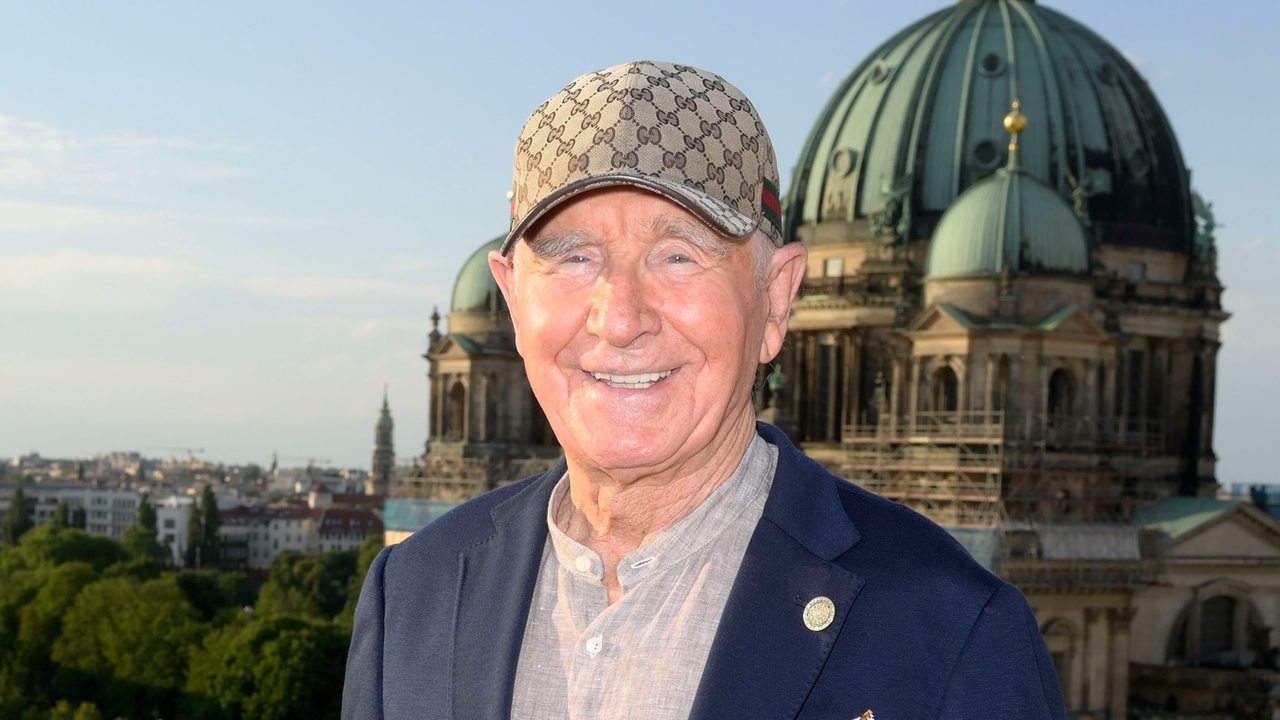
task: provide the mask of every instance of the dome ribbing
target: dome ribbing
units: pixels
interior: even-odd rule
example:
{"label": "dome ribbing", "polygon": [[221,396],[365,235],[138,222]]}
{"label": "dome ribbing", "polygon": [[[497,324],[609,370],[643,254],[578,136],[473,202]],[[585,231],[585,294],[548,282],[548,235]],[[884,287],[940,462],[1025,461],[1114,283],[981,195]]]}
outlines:
{"label": "dome ribbing", "polygon": [[966,0],[925,17],[880,46],[844,80],[818,118],[793,173],[786,211],[788,239],[796,239],[805,226],[862,221],[909,238],[930,238],[943,213],[965,189],[996,172],[1007,160],[999,120],[1015,98],[1036,122],[1024,134],[1023,168],[1068,203],[1100,242],[1190,253],[1194,229],[1188,174],[1170,124],[1145,81],[1119,51],[1083,25],[1051,9],[1023,0]]}

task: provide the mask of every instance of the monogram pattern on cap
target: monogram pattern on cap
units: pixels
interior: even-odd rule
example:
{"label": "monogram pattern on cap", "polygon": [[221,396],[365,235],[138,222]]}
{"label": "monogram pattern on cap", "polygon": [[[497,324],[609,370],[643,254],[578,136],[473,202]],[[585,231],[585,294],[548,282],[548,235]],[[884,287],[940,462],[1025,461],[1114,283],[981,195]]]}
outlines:
{"label": "monogram pattern on cap", "polygon": [[752,103],[735,87],[717,75],[687,65],[641,60],[588,73],[574,80],[532,112],[524,126],[515,148],[511,233],[503,246],[504,253],[535,220],[557,203],[591,187],[619,183],[639,185],[678,202],[721,233],[742,238],[758,227],[777,244],[782,244],[777,194],[778,176],[773,147]]}

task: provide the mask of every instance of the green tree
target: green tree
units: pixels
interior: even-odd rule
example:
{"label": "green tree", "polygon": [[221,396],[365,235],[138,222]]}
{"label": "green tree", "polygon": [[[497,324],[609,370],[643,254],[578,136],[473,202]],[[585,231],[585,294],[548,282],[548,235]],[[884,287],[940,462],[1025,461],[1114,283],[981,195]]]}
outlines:
{"label": "green tree", "polygon": [[268,577],[259,594],[256,610],[263,614],[288,614],[306,616],[326,621],[337,619],[346,604],[348,587],[355,573],[357,556],[354,551],[337,551],[314,554],[304,554],[293,551],[285,551],[278,556],[269,570]]}
{"label": "green tree", "polygon": [[60,499],[56,503],[53,522],[54,526],[61,528],[67,528],[70,524],[70,516],[69,507],[64,500]]}
{"label": "green tree", "polygon": [[213,488],[209,485],[205,485],[202,491],[200,501],[202,531],[203,563],[207,566],[217,566],[221,559],[221,545],[219,531],[221,524],[216,498]]}
{"label": "green tree", "polygon": [[143,494],[139,502],[134,524],[127,528],[121,539],[122,544],[134,557],[162,564],[166,562],[171,556],[167,548],[157,540],[157,520],[155,508],[150,501],[148,494]]}
{"label": "green tree", "polygon": [[184,565],[189,568],[198,568],[204,566],[203,546],[204,535],[201,514],[197,503],[193,503],[188,509],[187,532],[187,539],[185,552]]}
{"label": "green tree", "polygon": [[[30,702],[24,683],[25,678],[21,666],[19,635],[21,622],[21,611],[36,595],[48,574],[48,567],[37,570],[21,567],[0,571],[0,717],[17,717]],[[3,552],[8,553],[11,549],[6,547]]]}
{"label": "green tree", "polygon": [[358,601],[364,578],[370,566],[378,553],[384,549],[384,538],[380,535],[371,535],[365,538],[358,550],[356,567],[348,585],[346,602],[339,620],[342,625],[348,628],[352,627],[355,607]]}
{"label": "green tree", "polygon": [[16,548],[6,548],[0,554],[0,577],[7,571],[37,568],[46,565],[52,566],[75,561],[87,562],[99,571],[128,558],[128,554],[119,543],[109,538],[97,535],[91,535],[82,530],[71,528],[58,528],[49,523],[35,528],[24,535]]}
{"label": "green tree", "polygon": [[176,581],[184,596],[206,621],[218,623],[218,618],[239,616],[244,609],[254,604],[258,590],[256,583],[245,573],[194,569],[185,569],[174,574]]}
{"label": "green tree", "polygon": [[83,702],[75,707],[65,700],[59,700],[49,713],[49,720],[103,720],[102,715],[96,704],[89,702]]}
{"label": "green tree", "polygon": [[98,573],[90,564],[82,562],[69,562],[49,569],[35,596],[19,610],[19,628],[10,677],[15,687],[22,689],[23,695],[45,706],[54,700],[49,682],[57,669],[51,658],[54,643],[61,634],[63,616],[83,589],[97,579]]}
{"label": "green tree", "polygon": [[350,635],[333,624],[283,616],[255,618],[230,625],[209,635],[201,652],[194,654],[186,688],[187,693],[182,716],[201,720],[230,717],[253,718],[257,720],[325,720],[338,718],[344,665],[332,659],[344,657]]}
{"label": "green tree", "polygon": [[220,522],[215,494],[211,485],[205,485],[197,502],[193,503],[188,513],[187,544],[185,563],[187,567],[195,568],[202,567],[214,567],[220,562],[221,546],[219,534]]}
{"label": "green tree", "polygon": [[[127,557],[117,542],[104,537],[87,535],[84,531],[59,528],[47,524],[35,528],[22,537],[17,547],[5,546],[0,549],[0,705],[0,718],[21,715],[23,711],[12,712],[12,702],[21,709],[48,706],[33,704],[42,699],[49,700],[58,694],[48,690],[49,674],[41,669],[49,667],[49,644],[61,605],[58,593],[79,590],[100,571]],[[81,567],[62,570],[65,565]]]}
{"label": "green tree", "polygon": [[83,530],[86,529],[87,517],[87,512],[83,506],[78,506],[72,509],[70,526],[76,528]]}
{"label": "green tree", "polygon": [[23,481],[20,478],[10,500],[3,524],[2,535],[4,544],[11,546],[17,545],[19,540],[34,524],[27,510]]}
{"label": "green tree", "polygon": [[99,698],[108,714],[142,718],[158,710],[162,716],[172,716],[185,678],[187,663],[206,629],[195,610],[182,594],[173,574],[144,582],[132,577],[105,578],[83,588],[63,617],[61,635],[55,640],[50,658],[63,667],[56,682],[58,695],[71,700]]}

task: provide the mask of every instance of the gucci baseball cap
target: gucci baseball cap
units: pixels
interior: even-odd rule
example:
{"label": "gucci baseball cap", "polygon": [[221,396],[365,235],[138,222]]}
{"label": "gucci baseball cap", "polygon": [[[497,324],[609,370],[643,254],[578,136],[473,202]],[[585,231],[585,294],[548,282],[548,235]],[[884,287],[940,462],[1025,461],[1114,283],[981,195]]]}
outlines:
{"label": "gucci baseball cap", "polygon": [[777,165],[771,141],[753,105],[740,90],[716,74],[685,65],[649,60],[639,60],[583,74],[536,108],[526,121],[515,146],[510,231],[500,250],[505,255],[525,232],[551,209],[581,193],[604,186],[627,185],[646,189],[676,202],[719,233],[740,239],[759,228],[779,246],[782,242]]}

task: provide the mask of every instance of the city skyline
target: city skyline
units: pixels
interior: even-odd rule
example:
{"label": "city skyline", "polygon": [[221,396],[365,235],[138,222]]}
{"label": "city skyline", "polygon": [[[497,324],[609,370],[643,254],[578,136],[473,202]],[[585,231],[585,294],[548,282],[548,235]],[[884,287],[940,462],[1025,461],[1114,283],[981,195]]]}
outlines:
{"label": "city skyline", "polygon": [[[888,37],[947,2],[847,2],[815,2],[783,13],[749,2],[733,15],[659,1],[634,14],[621,4],[490,5],[441,9],[383,2],[365,6],[229,3],[214,8],[76,5],[77,11],[19,6],[0,33],[0,60],[10,72],[0,83],[0,432],[0,458],[34,451],[53,457],[195,446],[204,460],[266,465],[273,456],[324,459],[334,466],[369,467],[383,383],[388,383],[398,460],[420,454],[426,435],[427,367],[422,358],[433,308],[445,316],[455,275],[474,249],[505,230],[512,142],[530,108],[582,71],[644,56],[687,62],[721,73],[753,97],[775,141],[785,190],[805,137],[838,82]],[[1243,3],[1228,13],[1192,3],[1064,1],[1045,4],[1085,24],[1126,54],[1148,81],[1176,131],[1197,192],[1213,203],[1226,310],[1214,439],[1223,484],[1269,483],[1267,417],[1280,389],[1267,360],[1280,349],[1280,330],[1265,314],[1280,305],[1280,285],[1263,276],[1280,256],[1274,232],[1278,210],[1265,194],[1280,165],[1280,151],[1264,142],[1280,101],[1258,91],[1280,54],[1273,44],[1280,10],[1268,3]]]}

